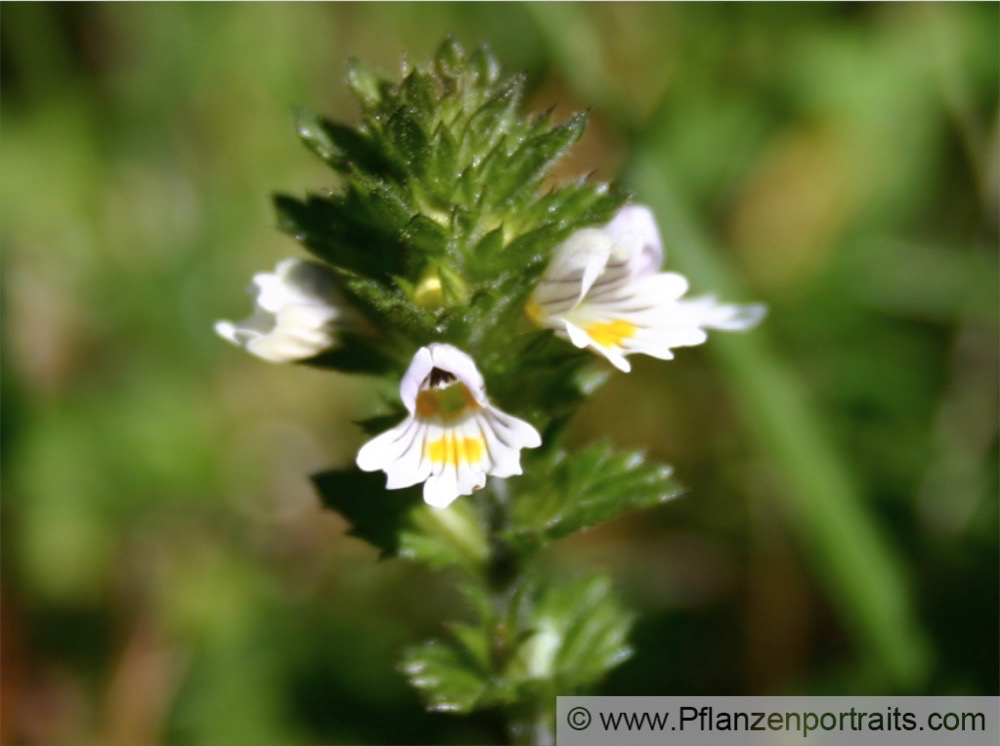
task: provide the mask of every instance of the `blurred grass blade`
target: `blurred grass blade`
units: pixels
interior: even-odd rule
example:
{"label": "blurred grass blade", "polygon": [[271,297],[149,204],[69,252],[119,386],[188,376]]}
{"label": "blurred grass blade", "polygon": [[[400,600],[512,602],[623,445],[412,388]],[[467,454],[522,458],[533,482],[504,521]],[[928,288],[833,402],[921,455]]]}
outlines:
{"label": "blurred grass blade", "polygon": [[621,113],[626,103],[619,94],[613,77],[604,64],[602,34],[592,22],[592,15],[576,3],[525,3],[524,7],[545,38],[545,47],[552,63],[580,94],[590,102],[602,104],[605,115],[618,122],[628,121]]}
{"label": "blurred grass blade", "polygon": [[[780,478],[787,486],[779,495],[803,536],[804,544],[836,604],[845,625],[880,664],[895,685],[916,690],[926,677],[929,663],[926,639],[914,615],[903,567],[863,502],[860,493],[824,432],[801,379],[767,346],[766,326],[749,335],[714,337],[711,351],[716,354],[750,424],[781,471]],[[669,237],[671,268],[687,274],[696,288],[712,288],[726,299],[744,298],[734,277],[716,255],[678,198],[667,177],[667,166],[652,147],[637,149],[625,179],[656,212],[663,235]]]}

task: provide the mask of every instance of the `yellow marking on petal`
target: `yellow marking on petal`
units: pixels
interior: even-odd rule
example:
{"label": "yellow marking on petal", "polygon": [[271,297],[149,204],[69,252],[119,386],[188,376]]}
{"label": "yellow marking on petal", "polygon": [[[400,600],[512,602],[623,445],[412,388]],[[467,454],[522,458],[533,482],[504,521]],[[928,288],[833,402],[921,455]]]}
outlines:
{"label": "yellow marking on petal", "polygon": [[532,298],[525,304],[524,311],[528,319],[538,326],[542,326],[545,314],[544,310],[537,300]]}
{"label": "yellow marking on petal", "polygon": [[464,453],[466,463],[471,464],[479,463],[483,459],[484,451],[484,442],[479,438],[475,438],[465,437],[463,443]]}
{"label": "yellow marking on petal", "polygon": [[457,437],[449,433],[437,440],[427,443],[426,448],[427,457],[435,464],[445,463],[456,467],[462,463],[473,464],[479,463],[482,459],[484,451],[484,443],[481,438]]}
{"label": "yellow marking on petal", "polygon": [[586,326],[584,330],[596,344],[605,347],[620,346],[623,341],[633,337],[637,330],[637,326],[625,320],[618,319],[608,322],[598,322]]}
{"label": "yellow marking on petal", "polygon": [[418,393],[416,403],[417,414],[422,418],[429,418],[437,416],[446,421],[450,421],[460,418],[466,411],[478,409],[479,405],[467,387],[461,381],[444,388],[423,390]]}

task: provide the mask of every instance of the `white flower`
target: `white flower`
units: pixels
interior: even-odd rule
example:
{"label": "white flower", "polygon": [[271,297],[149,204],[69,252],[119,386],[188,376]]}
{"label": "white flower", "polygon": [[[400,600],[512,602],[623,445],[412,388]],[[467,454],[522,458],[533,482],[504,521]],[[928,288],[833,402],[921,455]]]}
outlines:
{"label": "white flower", "polygon": [[433,507],[445,508],[460,495],[468,495],[484,486],[487,476],[506,477],[521,474],[520,449],[538,447],[541,443],[540,435],[531,425],[492,406],[486,397],[483,379],[474,362],[467,354],[448,344],[434,343],[417,351],[401,382],[399,395],[410,414],[402,423],[365,444],[357,455],[356,464],[364,471],[384,470],[387,475],[387,489],[398,489],[424,482],[423,499]]}
{"label": "white flower", "polygon": [[335,345],[336,323],[343,320],[345,310],[342,298],[334,285],[332,272],[319,263],[295,259],[285,259],[276,265],[274,273],[260,273],[255,275],[248,290],[254,297],[254,313],[242,322],[219,321],[215,325],[215,331],[222,337],[259,357],[272,362],[289,362],[312,357]]}
{"label": "white flower", "polygon": [[592,348],[626,373],[631,367],[625,356],[640,353],[661,359],[672,359],[672,348],[702,344],[707,338],[706,329],[745,330],[761,321],[767,309],[761,304],[743,306],[720,304],[711,296],[681,299],[688,289],[687,279],[678,273],[658,272],[663,258],[663,246],[652,212],[646,206],[624,206],[605,227],[578,230],[558,246],[526,309],[530,317],[541,326],[551,328],[580,348]]}

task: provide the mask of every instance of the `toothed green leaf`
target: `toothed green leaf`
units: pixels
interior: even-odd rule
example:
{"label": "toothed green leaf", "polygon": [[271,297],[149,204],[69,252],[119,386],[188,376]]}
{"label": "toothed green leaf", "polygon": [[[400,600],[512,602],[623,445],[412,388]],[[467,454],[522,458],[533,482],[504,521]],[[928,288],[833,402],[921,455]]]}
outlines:
{"label": "toothed green leaf", "polygon": [[474,658],[460,648],[449,644],[433,641],[411,649],[404,655],[401,667],[412,685],[420,691],[429,709],[462,714],[470,712],[476,708],[488,687],[487,672],[481,670]]}
{"label": "toothed green leaf", "polygon": [[668,467],[648,462],[642,453],[630,451],[617,452],[605,441],[571,455],[560,451],[539,456],[539,461],[526,470],[526,476],[511,485],[516,491],[510,540],[514,542],[544,543],[615,517],[622,513],[655,506],[679,495],[682,488],[672,479],[672,470]]}
{"label": "toothed green leaf", "polygon": [[324,506],[341,514],[351,524],[347,533],[371,544],[385,557],[397,554],[400,541],[400,532],[408,514],[420,502],[419,489],[385,491],[385,474],[364,472],[354,467],[343,469],[331,470],[316,474],[311,477],[313,484],[321,499]]}

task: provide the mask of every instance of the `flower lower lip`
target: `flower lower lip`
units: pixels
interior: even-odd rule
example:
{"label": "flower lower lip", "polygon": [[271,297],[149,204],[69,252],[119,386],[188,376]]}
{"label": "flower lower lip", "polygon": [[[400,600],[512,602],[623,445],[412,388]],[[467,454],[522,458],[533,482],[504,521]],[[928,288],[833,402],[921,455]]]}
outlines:
{"label": "flower lower lip", "polygon": [[[387,489],[398,489],[424,482],[424,501],[436,508],[445,508],[461,495],[468,495],[484,486],[487,477],[505,478],[520,474],[520,451],[525,448],[535,448],[541,445],[541,436],[529,423],[505,413],[490,404],[482,388],[481,377],[472,358],[462,351],[444,343],[434,343],[417,351],[400,385],[400,398],[411,396],[416,378],[422,377],[421,385],[413,398],[409,418],[365,444],[358,453],[356,464],[364,471],[383,470],[387,475]],[[435,358],[439,365],[454,365],[453,369],[425,366]]]}

